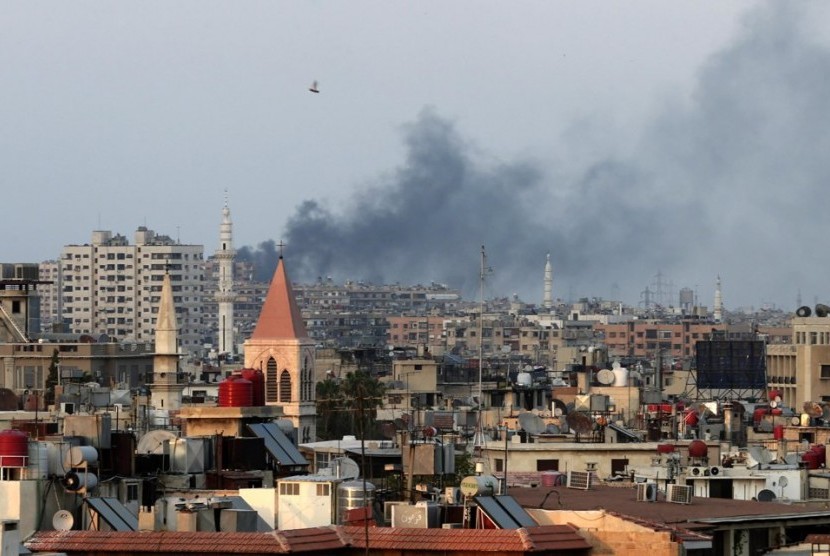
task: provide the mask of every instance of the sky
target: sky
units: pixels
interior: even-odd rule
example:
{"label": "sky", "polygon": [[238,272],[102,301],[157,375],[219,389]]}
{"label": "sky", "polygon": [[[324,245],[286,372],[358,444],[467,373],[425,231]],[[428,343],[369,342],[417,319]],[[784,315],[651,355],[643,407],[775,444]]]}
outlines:
{"label": "sky", "polygon": [[[0,260],[34,262],[58,257],[63,245],[88,243],[93,229],[111,230],[131,238],[139,225],[215,252],[222,207],[227,197],[234,224],[234,242],[241,256],[257,261],[266,277],[281,240],[289,274],[298,283],[330,276],[337,282],[444,283],[477,298],[482,244],[487,254],[486,297],[516,295],[532,304],[542,302],[544,258],[551,253],[555,298],[601,297],[636,304],[660,276],[669,303],[683,286],[696,290],[700,304],[711,306],[718,275],[726,308],[772,305],[792,311],[800,294],[805,304],[829,301],[825,244],[830,198],[827,130],[830,126],[830,6],[820,2],[694,1],[526,1],[319,2],[313,1],[0,2],[0,185],[6,204],[0,224],[3,239]],[[317,80],[320,93],[307,90]]]}

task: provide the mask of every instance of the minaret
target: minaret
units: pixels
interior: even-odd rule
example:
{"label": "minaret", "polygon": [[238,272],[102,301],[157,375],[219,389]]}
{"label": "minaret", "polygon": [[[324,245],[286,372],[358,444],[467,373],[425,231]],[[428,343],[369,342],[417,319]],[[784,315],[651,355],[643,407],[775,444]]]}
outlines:
{"label": "minaret", "polygon": [[160,410],[178,410],[181,406],[181,400],[184,384],[180,384],[178,378],[179,361],[178,342],[178,331],[170,275],[166,272],[163,278],[159,308],[157,315],[155,335],[155,351],[153,367],[153,382],[151,386],[151,405]]}
{"label": "minaret", "polygon": [[278,263],[252,336],[244,342],[244,364],[246,368],[261,369],[265,376],[265,404],[282,407],[284,418],[291,420],[297,432],[297,440],[302,443],[316,440],[316,413],[314,368],[315,358],[315,342],[309,337],[285,269],[285,265],[281,252]]}
{"label": "minaret", "polygon": [[233,304],[235,296],[233,289],[233,264],[235,252],[233,248],[232,235],[232,223],[226,197],[225,205],[222,212],[223,217],[220,227],[220,240],[219,247],[215,254],[219,267],[218,287],[215,296],[218,306],[217,335],[218,353],[235,353],[234,328],[234,317]]}
{"label": "minaret", "polygon": [[543,307],[549,310],[553,308],[552,288],[553,284],[552,267],[550,259],[550,255],[548,252],[544,273],[544,290]]}
{"label": "minaret", "polygon": [[722,316],[723,318],[722,309],[723,311],[722,303],[721,280],[719,274],[717,277],[715,294],[714,301],[714,314],[713,314],[715,322],[722,322]]}

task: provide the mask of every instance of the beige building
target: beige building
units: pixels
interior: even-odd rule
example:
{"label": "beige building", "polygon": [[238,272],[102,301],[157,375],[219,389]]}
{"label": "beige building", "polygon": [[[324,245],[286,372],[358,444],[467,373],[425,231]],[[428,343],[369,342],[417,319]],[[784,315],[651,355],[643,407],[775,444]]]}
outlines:
{"label": "beige building", "polygon": [[79,334],[105,334],[118,339],[139,342],[153,342],[161,287],[165,272],[169,270],[175,304],[181,327],[179,333],[181,348],[188,353],[200,351],[204,330],[202,314],[204,297],[203,274],[203,246],[182,244],[168,236],[158,234],[142,226],[135,232],[135,244],[130,244],[125,236],[107,231],[93,231],[90,244],[64,246],[56,285],[61,293],[61,314],[56,316],[67,323],[71,332]]}
{"label": "beige building", "polygon": [[285,269],[284,259],[280,258],[253,335],[244,343],[244,367],[262,370],[265,376],[265,404],[281,407],[285,418],[291,420],[297,432],[297,438],[303,443],[316,440],[315,343],[308,335]]}
{"label": "beige building", "polygon": [[766,349],[767,373],[767,382],[770,388],[780,392],[784,404],[800,412],[805,401],[826,402],[830,401],[830,317],[797,317],[792,319],[793,343],[768,345]]}

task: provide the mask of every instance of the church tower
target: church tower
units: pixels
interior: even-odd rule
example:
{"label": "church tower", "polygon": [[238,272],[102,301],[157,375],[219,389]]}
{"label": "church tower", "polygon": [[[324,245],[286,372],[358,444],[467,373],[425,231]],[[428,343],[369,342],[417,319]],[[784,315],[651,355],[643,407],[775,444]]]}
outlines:
{"label": "church tower", "polygon": [[184,384],[180,384],[178,379],[179,361],[180,356],[178,350],[178,329],[174,305],[171,282],[169,273],[165,273],[162,284],[159,309],[157,315],[155,335],[155,350],[153,368],[153,382],[151,386],[151,405],[160,410],[178,410],[181,406],[181,401]]}
{"label": "church tower", "polygon": [[227,198],[222,213],[223,217],[220,227],[220,240],[219,247],[215,254],[218,265],[218,286],[215,296],[218,306],[217,335],[218,353],[236,353],[236,348],[234,334],[234,311],[233,304],[235,296],[233,289],[233,264],[235,252],[233,248],[232,229],[232,223]]}
{"label": "church tower", "polygon": [[281,254],[253,334],[244,344],[244,364],[246,368],[261,369],[265,376],[265,405],[274,405],[282,407],[285,418],[291,420],[297,432],[298,442],[316,441],[316,412],[314,375],[315,343],[308,335],[288,277]]}
{"label": "church tower", "polygon": [[548,310],[552,309],[553,305],[552,289],[553,285],[553,278],[552,267],[550,259],[550,255],[548,252],[544,273],[544,287],[543,308]]}

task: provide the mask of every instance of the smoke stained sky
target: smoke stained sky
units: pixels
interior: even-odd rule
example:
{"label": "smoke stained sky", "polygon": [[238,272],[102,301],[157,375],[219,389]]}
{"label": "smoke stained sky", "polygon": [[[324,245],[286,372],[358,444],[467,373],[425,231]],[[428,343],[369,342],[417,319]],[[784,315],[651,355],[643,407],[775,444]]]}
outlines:
{"label": "smoke stained sky", "polygon": [[[138,5],[80,2],[72,6],[10,2],[0,6],[0,163],[3,192],[37,192],[31,211],[15,211],[3,217],[4,261],[55,258],[64,244],[88,242],[91,229],[110,229],[130,236],[139,224],[215,250],[224,188],[228,187],[237,247],[273,259],[274,249],[256,252],[261,241],[284,239],[291,277],[306,281],[320,276],[380,282],[443,282],[475,295],[480,244],[485,244],[494,273],[488,280],[488,295],[518,294],[527,301],[540,301],[545,253],[552,253],[556,297],[595,295],[633,301],[660,270],[679,287],[697,288],[702,303],[710,305],[716,274],[722,275],[727,307],[773,303],[792,308],[799,287],[806,301],[830,299],[822,250],[828,201],[827,143],[830,55],[826,27],[828,8],[819,3],[695,2],[642,2],[621,4],[533,2],[520,5],[343,3],[143,3]],[[313,78],[320,81],[320,95],[305,91]]]}

